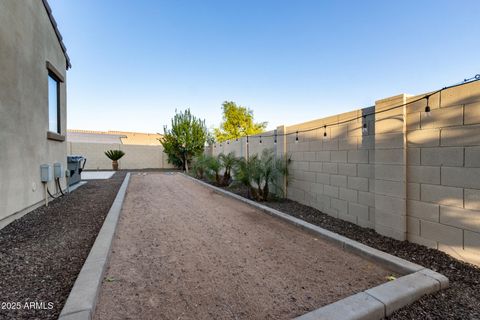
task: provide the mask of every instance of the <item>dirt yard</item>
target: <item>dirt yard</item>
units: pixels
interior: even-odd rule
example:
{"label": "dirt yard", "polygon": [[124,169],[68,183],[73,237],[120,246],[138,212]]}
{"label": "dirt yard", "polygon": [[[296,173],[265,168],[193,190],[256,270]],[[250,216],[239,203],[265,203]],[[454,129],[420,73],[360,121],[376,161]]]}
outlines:
{"label": "dirt yard", "polygon": [[217,194],[178,174],[153,173],[149,174],[140,173],[132,175],[116,237],[113,246],[113,250],[94,319],[285,319],[297,316],[355,293],[386,282],[386,277],[391,274],[388,270],[364,260],[287,223],[265,214],[237,201]]}

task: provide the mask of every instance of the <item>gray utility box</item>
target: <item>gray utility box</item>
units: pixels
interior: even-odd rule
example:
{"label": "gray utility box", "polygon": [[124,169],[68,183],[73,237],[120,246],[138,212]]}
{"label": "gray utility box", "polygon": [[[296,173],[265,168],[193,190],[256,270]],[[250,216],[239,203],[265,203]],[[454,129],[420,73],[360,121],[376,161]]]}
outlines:
{"label": "gray utility box", "polygon": [[67,156],[67,166],[69,173],[70,178],[69,179],[69,186],[70,186],[81,181],[81,173],[84,167],[87,159],[82,156],[78,155],[70,155],[72,156]]}
{"label": "gray utility box", "polygon": [[46,164],[42,164],[40,167],[41,175],[41,179],[42,183],[46,183],[52,180],[52,170],[50,165]]}

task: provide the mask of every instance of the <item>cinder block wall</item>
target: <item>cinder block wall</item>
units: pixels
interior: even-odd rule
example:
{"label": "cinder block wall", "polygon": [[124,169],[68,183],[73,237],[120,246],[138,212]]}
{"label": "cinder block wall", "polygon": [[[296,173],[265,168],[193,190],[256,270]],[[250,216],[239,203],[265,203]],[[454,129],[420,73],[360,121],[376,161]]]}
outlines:
{"label": "cinder block wall", "polygon": [[[277,127],[277,133],[287,132],[288,136],[278,136],[277,144],[273,144],[273,138],[262,138],[262,145],[256,137],[249,139],[249,154],[259,153],[263,148],[274,148],[279,156],[286,153],[292,159],[287,191],[288,198],[313,207],[325,213],[377,231],[381,234],[401,240],[408,240],[447,252],[457,258],[480,265],[480,82],[474,82],[442,91],[429,97],[430,115],[425,114],[426,98],[411,104],[426,94],[411,96],[403,94],[376,101],[375,106],[287,127]],[[246,139],[242,138],[237,142],[217,144],[211,153],[216,154],[233,151],[240,156],[246,156]],[[299,133],[296,142],[296,132],[319,127],[319,129]],[[367,132],[362,131],[363,123],[367,123]],[[262,134],[271,135],[274,131]],[[405,104],[395,109],[390,108]]]}
{"label": "cinder block wall", "polygon": [[[407,129],[408,151],[407,171],[408,175],[407,206],[408,229],[407,236],[409,240],[442,250],[456,257],[480,264],[480,83],[477,82],[446,90],[430,97],[431,116],[427,116],[424,111],[425,101],[420,101],[407,107]],[[415,100],[419,97],[409,97],[407,101]]]}
{"label": "cinder block wall", "polygon": [[115,149],[125,151],[125,156],[119,160],[119,169],[152,169],[173,168],[173,166],[167,162],[167,156],[163,151],[163,146],[148,146],[136,145],[114,144],[90,143],[78,143],[68,142],[68,154],[73,155],[82,155],[87,158],[85,169],[90,170],[111,170],[112,168],[111,160],[106,157],[104,153],[105,151]]}
{"label": "cinder block wall", "polygon": [[371,228],[375,228],[375,213],[373,173],[374,149],[374,131],[372,125],[367,133],[362,132],[363,121],[371,122],[371,117],[361,118],[351,122],[298,134],[298,143],[296,139],[296,132],[333,123],[337,123],[366,114],[374,108],[368,108],[293,126],[287,127],[286,153],[292,158],[287,194],[288,198],[313,207],[332,216],[343,219],[362,226]]}

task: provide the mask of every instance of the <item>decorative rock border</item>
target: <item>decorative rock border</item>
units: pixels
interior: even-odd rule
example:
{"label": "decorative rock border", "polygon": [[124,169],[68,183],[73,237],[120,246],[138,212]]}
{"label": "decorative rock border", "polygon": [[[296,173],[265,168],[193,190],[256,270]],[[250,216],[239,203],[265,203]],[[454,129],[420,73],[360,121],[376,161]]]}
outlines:
{"label": "decorative rock border", "polygon": [[59,320],[90,320],[93,316],[98,296],[109,257],[110,251],[123,203],[130,177],[128,172],[106,217],[102,227],[82,268],[68,297],[59,317]]}
{"label": "decorative rock border", "polygon": [[364,257],[367,259],[383,265],[387,268],[404,276],[348,297],[310,312],[297,318],[299,320],[331,320],[348,319],[367,320],[382,319],[397,310],[417,300],[423,295],[435,292],[448,287],[449,283],[448,278],[438,273],[411,262],[373,248],[286,214],[243,197],[183,174],[186,177],[211,189],[216,193],[236,199],[275,217],[282,219],[307,230],[327,240],[334,242],[345,250]]}

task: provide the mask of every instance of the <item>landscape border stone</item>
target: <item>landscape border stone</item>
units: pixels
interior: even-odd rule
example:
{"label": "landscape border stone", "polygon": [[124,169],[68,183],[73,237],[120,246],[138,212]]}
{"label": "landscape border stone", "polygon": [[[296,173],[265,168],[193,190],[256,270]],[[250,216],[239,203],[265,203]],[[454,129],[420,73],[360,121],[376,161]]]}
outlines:
{"label": "landscape border stone", "polygon": [[429,294],[447,288],[449,284],[448,278],[443,275],[432,270],[379,250],[372,248],[361,243],[309,223],[279,211],[207,183],[182,173],[182,175],[198,183],[211,189],[217,193],[243,202],[268,214],[286,221],[309,231],[325,239],[335,243],[345,250],[361,256],[369,260],[380,264],[402,276],[396,279],[340,300],[312,311],[295,319],[301,320],[316,320],[343,319],[347,320],[380,319],[390,315],[395,311],[417,300],[424,295]]}
{"label": "landscape border stone", "polygon": [[127,173],[114,201],[107,215],[88,256],[80,272],[68,297],[59,317],[59,320],[91,320],[95,310],[96,304],[106,268],[111,250],[111,246],[113,241],[119,218],[124,200],[130,177],[130,173]]}

